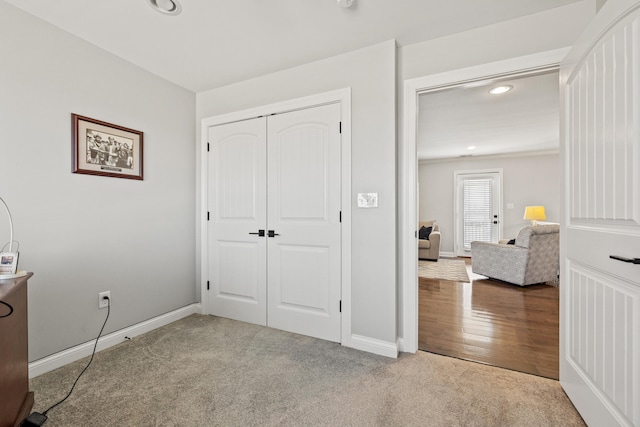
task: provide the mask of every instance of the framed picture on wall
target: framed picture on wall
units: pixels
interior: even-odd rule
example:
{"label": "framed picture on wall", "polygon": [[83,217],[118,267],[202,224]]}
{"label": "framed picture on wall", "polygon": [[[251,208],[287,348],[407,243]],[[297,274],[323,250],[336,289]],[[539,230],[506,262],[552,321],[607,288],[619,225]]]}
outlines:
{"label": "framed picture on wall", "polygon": [[143,180],[143,132],[108,123],[72,113],[72,129],[73,173],[95,175],[139,180]]}

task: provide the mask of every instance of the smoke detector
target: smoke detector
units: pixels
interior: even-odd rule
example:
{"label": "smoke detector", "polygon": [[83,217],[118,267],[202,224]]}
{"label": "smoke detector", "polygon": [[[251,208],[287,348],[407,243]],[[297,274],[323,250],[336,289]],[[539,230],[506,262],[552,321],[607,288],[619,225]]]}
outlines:
{"label": "smoke detector", "polygon": [[177,15],[181,13],[182,9],[180,3],[176,0],[147,0],[151,7],[157,11],[164,14],[171,15]]}

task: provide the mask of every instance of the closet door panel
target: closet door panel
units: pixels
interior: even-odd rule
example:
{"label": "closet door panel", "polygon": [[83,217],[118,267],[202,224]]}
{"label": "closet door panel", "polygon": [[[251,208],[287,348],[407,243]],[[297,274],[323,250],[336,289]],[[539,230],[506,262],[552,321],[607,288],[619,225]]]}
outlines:
{"label": "closet door panel", "polygon": [[212,314],[243,321],[266,325],[266,238],[259,235],[259,229],[266,229],[266,119],[259,118],[251,120],[211,127],[209,131],[210,151],[208,177],[208,209],[210,217],[209,236],[209,271],[210,285],[209,300]]}
{"label": "closet door panel", "polygon": [[268,237],[268,326],[334,341],[340,341],[340,306],[341,278],[340,269],[341,253],[340,198],[341,192],[340,161],[340,106],[335,104],[271,116],[268,121],[268,230],[273,230],[273,237]]}

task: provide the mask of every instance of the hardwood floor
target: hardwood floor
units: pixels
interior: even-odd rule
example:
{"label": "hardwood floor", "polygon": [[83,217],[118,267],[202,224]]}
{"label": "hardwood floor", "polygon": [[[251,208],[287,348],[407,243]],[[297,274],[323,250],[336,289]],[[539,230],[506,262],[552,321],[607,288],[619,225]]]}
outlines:
{"label": "hardwood floor", "polygon": [[501,367],[555,379],[559,377],[559,288],[549,285],[536,285],[521,287],[487,279],[471,272],[470,260],[466,259],[470,283],[419,278],[419,349],[426,351]]}

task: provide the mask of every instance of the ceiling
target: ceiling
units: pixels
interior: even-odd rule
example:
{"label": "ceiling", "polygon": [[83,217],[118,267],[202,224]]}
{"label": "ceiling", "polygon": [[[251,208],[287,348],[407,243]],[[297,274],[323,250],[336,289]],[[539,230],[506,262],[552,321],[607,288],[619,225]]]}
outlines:
{"label": "ceiling", "polygon": [[349,9],[341,8],[335,0],[180,0],[183,12],[176,16],[164,15],[153,10],[145,0],[3,0],[17,7],[165,79],[194,92],[198,92],[274,72],[392,39],[402,46],[492,24],[568,4],[578,0],[359,0]]}
{"label": "ceiling", "polygon": [[[419,159],[439,159],[466,156],[476,156],[552,150],[559,150],[559,77],[558,70],[524,77],[485,82],[479,87],[459,87],[421,94],[419,98],[418,137],[417,150]],[[501,95],[489,95],[489,89],[500,85],[512,85],[514,89]]]}

